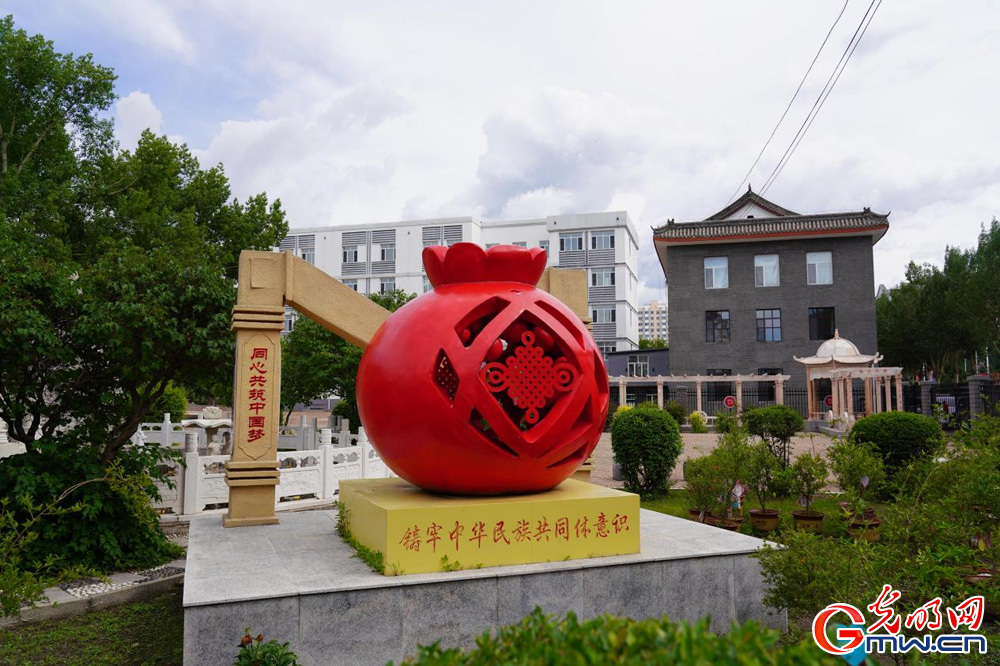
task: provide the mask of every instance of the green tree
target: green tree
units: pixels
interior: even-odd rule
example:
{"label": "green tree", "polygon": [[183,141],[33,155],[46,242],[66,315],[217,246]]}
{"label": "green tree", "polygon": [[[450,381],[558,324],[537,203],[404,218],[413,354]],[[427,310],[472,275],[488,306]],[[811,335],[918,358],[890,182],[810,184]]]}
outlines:
{"label": "green tree", "polygon": [[1000,223],[996,219],[982,228],[976,247],[966,251],[950,247],[946,248],[943,267],[910,263],[906,271],[905,280],[878,299],[876,306],[879,346],[887,364],[902,366],[914,374],[932,370],[940,378],[953,375],[957,381],[965,367],[963,361],[978,352],[992,351],[994,355],[1000,346]]}
{"label": "green tree", "polygon": [[657,349],[666,348],[669,346],[666,340],[659,338],[640,338],[639,343],[639,349]]}
{"label": "green tree", "polygon": [[[356,376],[362,355],[362,351],[327,329],[304,317],[300,317],[293,329],[282,341],[282,365],[281,400],[286,422],[296,404],[304,403],[333,394],[341,398],[343,407],[338,407],[340,415],[349,419],[353,429],[360,423],[356,399]],[[389,311],[394,311],[417,296],[399,290],[383,293],[373,293],[368,297]]]}
{"label": "green tree", "polygon": [[172,382],[192,389],[232,376],[233,340],[229,319],[235,300],[238,255],[242,249],[270,249],[288,232],[283,210],[261,194],[241,202],[233,198],[222,165],[203,170],[188,149],[146,131],[133,152],[119,150],[112,137],[110,123],[100,118],[114,100],[113,73],[86,57],[58,54],[51,42],[15,29],[11,16],[0,20],[0,306],[0,414],[12,438],[25,444],[28,452],[0,465],[0,497],[29,497],[35,505],[48,505],[62,490],[88,478],[101,478],[112,465],[134,480],[127,495],[102,483],[79,490],[83,510],[72,518],[56,517],[44,524],[39,549],[62,549],[59,567],[82,563],[97,567],[138,566],[171,555],[149,506],[162,449],[125,445]]}

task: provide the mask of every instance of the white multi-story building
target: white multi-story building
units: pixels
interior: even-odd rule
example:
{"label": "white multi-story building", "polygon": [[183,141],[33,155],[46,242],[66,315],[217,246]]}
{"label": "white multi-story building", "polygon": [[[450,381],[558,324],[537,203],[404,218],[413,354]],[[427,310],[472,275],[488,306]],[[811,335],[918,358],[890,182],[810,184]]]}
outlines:
{"label": "white multi-story building", "polygon": [[[474,242],[486,248],[501,244],[547,249],[549,267],[584,268],[588,271],[589,296],[594,338],[604,352],[637,348],[639,336],[637,306],[638,282],[638,247],[635,227],[625,211],[554,216],[528,220],[484,222],[468,217],[293,229],[280,245],[362,293],[396,290],[420,294],[431,288],[422,263],[422,248],[431,245],[450,245],[457,242]],[[286,327],[291,328],[295,314],[288,312]]]}
{"label": "white multi-story building", "polygon": [[660,303],[654,299],[649,304],[638,307],[638,316],[639,320],[638,333],[640,339],[661,339],[668,342],[667,303]]}

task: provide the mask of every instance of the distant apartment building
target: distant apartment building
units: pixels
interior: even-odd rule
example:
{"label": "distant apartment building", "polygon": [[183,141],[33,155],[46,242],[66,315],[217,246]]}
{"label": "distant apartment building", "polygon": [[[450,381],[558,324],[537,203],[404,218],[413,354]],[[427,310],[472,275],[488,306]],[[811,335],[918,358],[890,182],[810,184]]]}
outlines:
{"label": "distant apartment building", "polygon": [[[431,288],[422,263],[422,251],[425,246],[472,242],[487,248],[502,244],[546,249],[549,267],[586,269],[589,288],[589,301],[595,340],[603,352],[636,349],[639,337],[638,294],[638,247],[635,227],[625,211],[551,216],[538,219],[484,222],[468,217],[293,229],[280,245],[280,249],[291,251],[361,293],[385,292],[395,289],[420,294]],[[290,310],[286,315],[286,329],[290,330],[296,315]]]}
{"label": "distant apartment building", "polygon": [[666,303],[660,303],[654,299],[648,304],[640,306],[638,310],[639,324],[639,339],[660,339],[664,341],[668,341],[668,312]]}
{"label": "distant apartment building", "polygon": [[834,337],[835,331],[854,342],[865,355],[877,352],[873,263],[873,246],[889,229],[888,217],[865,208],[859,211],[802,215],[789,211],[750,191],[706,220],[668,223],[654,230],[654,243],[669,286],[670,369],[674,374],[707,375],[752,374],[789,374],[798,385],[805,382],[804,367],[793,358],[812,356],[823,341]]}

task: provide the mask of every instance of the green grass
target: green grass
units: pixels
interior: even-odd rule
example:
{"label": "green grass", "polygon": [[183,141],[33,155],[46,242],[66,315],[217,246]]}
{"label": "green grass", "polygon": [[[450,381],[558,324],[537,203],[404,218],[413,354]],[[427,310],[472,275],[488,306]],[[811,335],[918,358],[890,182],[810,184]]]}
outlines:
{"label": "green grass", "polygon": [[[842,535],[846,533],[846,524],[836,503],[843,498],[839,495],[819,495],[812,503],[811,510],[823,512],[827,516],[823,523],[825,535]],[[690,505],[686,490],[671,490],[668,495],[662,498],[641,502],[642,508],[684,518],[689,518],[688,509]],[[784,498],[768,501],[768,509],[775,508],[781,510],[781,522],[778,530],[792,529],[793,525],[792,511],[804,508],[797,504],[797,498]],[[755,534],[750,525],[749,510],[760,507],[753,497],[745,500],[743,508],[745,519],[739,531],[748,534]],[[871,505],[878,511],[880,505],[873,503]]]}
{"label": "green grass", "polygon": [[[19,665],[23,664],[58,665],[178,665],[182,663],[183,627],[182,587],[179,583],[170,591],[156,597],[64,619],[46,621],[0,631],[0,664]],[[234,628],[234,647],[238,640],[240,628]]]}

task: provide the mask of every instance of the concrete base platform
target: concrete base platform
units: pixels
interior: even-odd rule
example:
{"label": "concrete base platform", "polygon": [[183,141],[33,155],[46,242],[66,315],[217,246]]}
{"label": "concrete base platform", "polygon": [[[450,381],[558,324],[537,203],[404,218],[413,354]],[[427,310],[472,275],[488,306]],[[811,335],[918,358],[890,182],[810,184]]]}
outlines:
{"label": "concrete base platform", "polygon": [[517,622],[537,606],[549,613],[562,614],[571,609],[584,619],[607,613],[635,618],[668,616],[676,620],[692,620],[711,614],[713,631],[726,631],[732,621],[757,620],[768,626],[785,629],[786,614],[769,612],[763,605],[764,586],[757,561],[748,557],[763,541],[690,521],[643,510],[641,518],[641,550],[640,554],[388,577],[372,572],[335,533],[336,511],[317,511],[285,515],[279,525],[224,529],[218,515],[191,520],[184,595],[184,664],[231,664],[244,628],[290,644],[303,664],[382,664],[414,654],[417,645],[440,639],[445,646],[471,646],[480,633]]}

